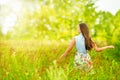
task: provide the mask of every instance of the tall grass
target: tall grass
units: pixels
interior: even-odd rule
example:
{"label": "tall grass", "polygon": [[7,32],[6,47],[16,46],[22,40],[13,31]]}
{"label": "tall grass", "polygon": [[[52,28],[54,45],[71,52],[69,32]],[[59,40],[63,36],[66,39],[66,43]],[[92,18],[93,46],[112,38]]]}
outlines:
{"label": "tall grass", "polygon": [[88,72],[84,72],[79,70],[75,70],[74,68],[74,64],[73,64],[75,52],[76,51],[75,48],[73,49],[67,57],[62,60],[61,59],[61,63],[56,63],[55,59],[56,59],[64,52],[68,45],[66,42],[59,42],[59,43],[54,41],[52,42],[45,41],[43,42],[34,40],[32,41],[1,41],[0,44],[0,80],[120,80],[120,66],[119,61],[111,57],[112,56],[108,55],[113,53],[111,52],[115,50],[109,50],[98,53],[92,50],[90,53],[93,63],[94,69],[94,73]]}

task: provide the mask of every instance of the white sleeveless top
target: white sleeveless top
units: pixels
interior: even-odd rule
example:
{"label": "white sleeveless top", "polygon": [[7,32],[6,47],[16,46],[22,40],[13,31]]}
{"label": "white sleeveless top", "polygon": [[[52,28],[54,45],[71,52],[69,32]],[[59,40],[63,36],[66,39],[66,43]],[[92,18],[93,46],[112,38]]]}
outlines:
{"label": "white sleeveless top", "polygon": [[87,53],[87,51],[85,47],[85,39],[82,33],[81,33],[77,36],[75,36],[76,46],[77,51],[80,53]]}

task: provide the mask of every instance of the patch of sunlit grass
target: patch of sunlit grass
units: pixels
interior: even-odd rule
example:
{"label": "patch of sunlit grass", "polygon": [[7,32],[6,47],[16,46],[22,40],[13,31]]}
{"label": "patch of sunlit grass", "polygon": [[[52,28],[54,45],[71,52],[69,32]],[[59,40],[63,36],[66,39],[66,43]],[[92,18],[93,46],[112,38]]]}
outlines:
{"label": "patch of sunlit grass", "polygon": [[32,40],[30,41],[1,41],[0,44],[0,79],[4,79],[4,80],[8,79],[11,80],[15,79],[18,80],[22,79],[31,80],[29,79],[36,80],[77,80],[75,79],[82,80],[86,80],[90,79],[95,80],[95,79],[100,80],[104,80],[102,79],[109,80],[114,80],[120,79],[119,75],[120,73],[119,67],[120,67],[119,63],[116,61],[111,59],[111,57],[107,56],[107,51],[105,52],[98,53],[92,50],[90,53],[93,63],[94,68],[93,70],[94,74],[89,73],[87,72],[83,72],[79,70],[74,70],[74,64],[73,64],[75,52],[75,47],[70,53],[70,54],[59,63],[56,63],[55,60],[62,54],[63,54],[68,45],[68,44],[55,41],[48,41],[50,42],[44,41]]}

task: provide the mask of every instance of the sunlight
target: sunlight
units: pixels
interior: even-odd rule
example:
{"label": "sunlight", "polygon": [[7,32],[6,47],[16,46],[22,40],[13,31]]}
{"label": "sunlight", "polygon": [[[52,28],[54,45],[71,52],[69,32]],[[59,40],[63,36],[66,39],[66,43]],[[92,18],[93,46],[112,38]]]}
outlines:
{"label": "sunlight", "polygon": [[4,22],[3,26],[4,26],[2,30],[3,34],[6,34],[11,28],[12,30],[13,25],[14,26],[17,19],[15,18],[17,18],[14,14],[13,12],[12,14],[11,14],[7,16],[6,17],[4,21],[2,22]]}
{"label": "sunlight", "polygon": [[[2,32],[4,34],[5,34],[14,27],[15,24],[17,20],[17,16],[21,15],[20,14],[20,13],[22,6],[20,1],[16,0],[11,0],[13,1],[9,0],[0,0],[0,5],[2,6],[3,10],[3,12],[5,15],[2,21],[2,27],[3,25]],[[7,14],[6,12],[7,10]],[[14,2],[14,3],[13,4],[13,2]]]}
{"label": "sunlight", "polygon": [[22,7],[22,3],[21,5],[20,1],[15,1],[17,2],[11,3],[11,7],[13,11],[13,12],[18,13],[19,13]]}
{"label": "sunlight", "polygon": [[0,5],[2,5],[6,4],[9,0],[0,0]]}
{"label": "sunlight", "polygon": [[119,9],[120,11],[120,7],[119,3],[120,5],[120,0],[99,0],[94,4],[99,7],[95,10],[97,11],[102,10],[102,11],[106,11],[111,12],[114,16]]}

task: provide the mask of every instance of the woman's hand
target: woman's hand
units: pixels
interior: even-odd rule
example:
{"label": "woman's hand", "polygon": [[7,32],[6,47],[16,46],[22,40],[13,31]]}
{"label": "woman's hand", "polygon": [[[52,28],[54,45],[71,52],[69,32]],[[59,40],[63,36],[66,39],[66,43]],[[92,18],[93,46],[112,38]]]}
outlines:
{"label": "woman's hand", "polygon": [[99,47],[95,44],[94,43],[93,47],[96,52],[99,52],[105,50],[105,49],[114,48],[114,46],[113,45],[101,47]]}
{"label": "woman's hand", "polygon": [[108,48],[115,48],[113,47],[115,46],[112,45],[108,46]]}
{"label": "woman's hand", "polygon": [[55,61],[58,63],[60,63],[62,59],[60,58],[59,58]]}
{"label": "woman's hand", "polygon": [[61,62],[61,60],[57,59],[52,62],[55,64],[60,64]]}
{"label": "woman's hand", "polygon": [[74,46],[75,44],[75,38],[73,38],[69,46],[63,54],[57,59],[57,63],[60,63],[62,59],[68,55]]}

